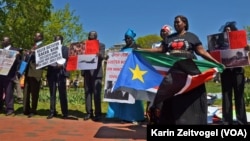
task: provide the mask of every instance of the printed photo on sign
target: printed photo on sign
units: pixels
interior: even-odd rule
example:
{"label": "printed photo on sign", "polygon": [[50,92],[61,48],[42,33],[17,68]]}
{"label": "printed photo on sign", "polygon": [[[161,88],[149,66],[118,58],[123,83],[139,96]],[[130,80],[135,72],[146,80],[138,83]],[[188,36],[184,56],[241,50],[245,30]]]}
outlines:
{"label": "printed photo on sign", "polygon": [[221,51],[222,63],[227,67],[239,67],[249,65],[249,51],[245,51],[244,49],[235,49],[231,50],[225,50]]}
{"label": "printed photo on sign", "polygon": [[69,52],[69,56],[74,56],[81,55],[85,53],[85,43],[83,40],[82,42],[78,42],[72,43],[70,45]]}
{"label": "printed photo on sign", "polygon": [[119,74],[128,56],[128,53],[120,52],[115,52],[113,53],[109,53],[109,58],[107,61],[106,72],[104,88],[105,89],[103,102],[104,101],[107,102],[128,103],[133,103],[135,102],[135,98],[130,94],[124,91],[120,91],[112,92],[112,88],[115,84]]}
{"label": "printed photo on sign", "polygon": [[114,81],[108,81],[106,82],[107,86],[105,89],[104,98],[107,98],[116,100],[120,100],[123,101],[121,100],[128,101],[129,99],[129,94],[128,92],[124,92],[120,91],[112,92],[113,84],[114,83],[116,82]]}
{"label": "printed photo on sign", "polygon": [[217,50],[222,50],[229,49],[229,43],[227,33],[219,33],[217,34],[210,35],[206,38],[208,38],[208,47],[210,51]]}
{"label": "printed photo on sign", "polygon": [[35,50],[36,64],[37,64],[36,69],[40,69],[41,68],[52,64],[57,62],[58,61],[62,59],[62,52],[61,47],[62,49],[61,41],[57,41],[42,47]]}
{"label": "printed photo on sign", "polygon": [[97,67],[98,60],[98,56],[94,54],[88,54],[90,55],[86,54],[82,54],[84,55],[78,55],[78,70],[87,70],[96,69]]}

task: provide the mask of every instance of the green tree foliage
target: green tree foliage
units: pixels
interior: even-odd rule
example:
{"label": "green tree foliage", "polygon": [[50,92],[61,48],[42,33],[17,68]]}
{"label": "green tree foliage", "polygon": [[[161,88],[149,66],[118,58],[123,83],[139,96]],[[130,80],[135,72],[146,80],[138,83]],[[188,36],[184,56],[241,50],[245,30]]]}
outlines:
{"label": "green tree foliage", "polygon": [[[50,0],[2,0],[0,3],[0,39],[4,36],[8,36],[12,38],[13,44],[16,47],[21,47],[26,49],[30,49],[34,42],[34,34],[37,32],[44,32],[45,44],[53,42],[53,36],[59,34],[63,35],[65,45],[69,45],[70,41],[81,41],[85,39],[87,34],[83,32],[83,28],[79,21],[79,16],[74,16],[74,11],[70,11],[70,7],[68,3],[63,9],[53,11],[53,7]],[[72,76],[76,76],[80,72],[72,72]]]}
{"label": "green tree foliage", "polygon": [[7,36],[11,37],[13,42],[14,46],[29,49],[33,44],[33,38],[35,33],[39,31],[42,31],[44,25],[44,21],[45,21],[49,18],[51,11],[52,5],[50,0],[2,0],[0,3],[0,9],[1,7],[0,13],[1,17],[0,24],[0,37]]}
{"label": "green tree foliage", "polygon": [[3,26],[5,23],[6,15],[6,11],[7,7],[5,3],[5,1],[0,1],[0,18],[1,16],[0,21],[0,31],[3,32]]}
{"label": "green tree foliage", "polygon": [[142,47],[143,48],[151,48],[153,43],[154,43],[158,42],[162,40],[160,36],[155,34],[150,34],[152,35],[148,35],[140,37],[137,38],[136,43]]}
{"label": "green tree foliage", "polygon": [[250,66],[246,66],[244,67],[245,71],[245,77],[250,78]]}
{"label": "green tree foliage", "polygon": [[247,27],[244,27],[247,32],[248,38],[249,41],[250,39],[250,26],[245,26]]}
{"label": "green tree foliage", "polygon": [[[45,44],[48,44],[53,42],[53,40],[54,36],[59,34],[63,36],[64,38],[64,42],[63,44],[69,47],[71,42],[76,42],[85,40],[87,38],[87,34],[88,33],[84,32],[83,27],[79,20],[81,18],[80,17],[75,15],[75,11],[70,11],[70,5],[68,4],[66,4],[64,8],[51,12],[51,16],[50,17],[45,23],[44,30],[43,28],[45,39]],[[79,79],[80,75],[81,74],[79,70],[75,70],[77,71],[71,71],[70,74],[70,80]]]}
{"label": "green tree foliage", "polygon": [[43,29],[46,41],[47,44],[52,42],[55,35],[60,34],[64,37],[64,43],[65,45],[69,45],[72,41],[76,42],[81,41],[85,39],[87,34],[83,31],[83,27],[81,23],[79,21],[79,16],[75,16],[74,13],[76,11],[70,11],[70,5],[68,4],[62,9],[60,9],[56,11],[52,12],[50,18],[45,22],[44,31]]}

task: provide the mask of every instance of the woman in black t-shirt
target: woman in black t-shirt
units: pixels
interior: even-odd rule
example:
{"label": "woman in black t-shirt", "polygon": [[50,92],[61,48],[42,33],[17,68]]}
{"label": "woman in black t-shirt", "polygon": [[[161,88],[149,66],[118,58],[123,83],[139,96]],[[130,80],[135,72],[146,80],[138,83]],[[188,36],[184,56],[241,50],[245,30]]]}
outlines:
{"label": "woman in black t-shirt", "polygon": [[[161,111],[159,124],[166,124],[189,125],[203,125],[207,124],[207,101],[205,84],[203,84],[185,93],[183,93],[168,99],[163,102],[162,110]],[[166,49],[164,49],[170,53],[168,54],[178,57],[183,57],[187,58],[196,59],[196,54],[200,56],[209,61],[220,64],[219,62],[212,57],[203,47],[201,42],[197,36],[194,33],[188,32],[189,25],[188,20],[185,16],[179,15],[175,17],[174,23],[174,27],[177,32],[167,37],[165,41],[166,45],[165,44]],[[189,71],[192,73],[192,70]]]}

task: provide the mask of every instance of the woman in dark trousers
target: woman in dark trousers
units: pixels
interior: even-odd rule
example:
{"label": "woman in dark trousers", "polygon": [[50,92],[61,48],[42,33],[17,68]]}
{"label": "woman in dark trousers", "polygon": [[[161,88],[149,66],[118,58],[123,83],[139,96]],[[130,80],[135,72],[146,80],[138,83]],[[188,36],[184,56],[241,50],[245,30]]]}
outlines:
{"label": "woman in dark trousers", "polygon": [[[228,68],[224,70],[221,74],[221,78],[222,96],[222,108],[223,122],[225,125],[229,125],[233,124],[233,97],[233,92],[234,94],[234,99],[236,114],[237,124],[244,125],[248,124],[247,121],[246,111],[245,106],[244,95],[245,79],[244,72],[244,68],[242,67],[236,67],[234,68]],[[237,29],[235,25],[235,22],[228,22],[224,27],[223,32],[227,32],[236,31]]]}

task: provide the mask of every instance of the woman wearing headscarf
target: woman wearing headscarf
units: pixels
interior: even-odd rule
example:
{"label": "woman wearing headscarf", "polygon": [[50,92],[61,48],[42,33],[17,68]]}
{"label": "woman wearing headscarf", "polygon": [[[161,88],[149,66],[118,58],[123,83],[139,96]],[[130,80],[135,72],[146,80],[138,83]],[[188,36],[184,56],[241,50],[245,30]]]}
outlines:
{"label": "woman wearing headscarf", "polygon": [[129,29],[128,29],[124,36],[125,37],[124,39],[126,44],[121,50],[121,52],[126,52],[131,53],[133,49],[136,49],[140,47],[141,46],[137,45],[134,38],[136,37],[136,34],[133,30]]}
{"label": "woman wearing headscarf", "polygon": [[[121,103],[116,103],[110,102],[109,105],[106,117],[109,118],[117,118],[125,122],[131,122],[136,124],[137,122],[142,121],[145,119],[144,114],[143,102],[140,100],[135,100],[135,103],[133,104]],[[136,44],[135,40],[136,34],[132,29],[128,29],[124,36],[126,38],[124,38],[126,45],[119,51],[122,52],[126,52],[130,53],[135,49],[139,48],[140,46]]]}

